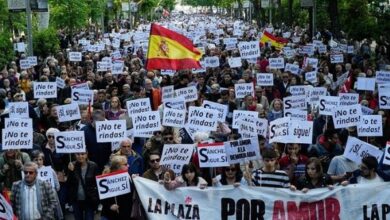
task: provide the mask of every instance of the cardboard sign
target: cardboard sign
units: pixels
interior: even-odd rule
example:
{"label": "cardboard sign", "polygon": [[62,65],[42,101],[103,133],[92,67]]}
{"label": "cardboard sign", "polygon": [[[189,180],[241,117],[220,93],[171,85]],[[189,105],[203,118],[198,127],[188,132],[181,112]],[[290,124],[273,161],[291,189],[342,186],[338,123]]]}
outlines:
{"label": "cardboard sign", "polygon": [[331,54],[330,56],[330,60],[332,64],[337,63],[343,63],[344,61],[344,59],[343,54]]}
{"label": "cardboard sign", "polygon": [[172,85],[170,86],[166,86],[161,88],[162,94],[162,102],[163,102],[167,99],[174,98],[174,86]]}
{"label": "cardboard sign", "polygon": [[9,112],[9,118],[29,118],[29,111],[28,102],[11,102],[8,104]]}
{"label": "cardboard sign", "polygon": [[33,128],[33,124],[32,119],[23,118],[25,119],[19,118],[5,118],[5,129],[25,129],[32,130]]}
{"label": "cardboard sign", "polygon": [[390,83],[390,71],[376,71],[376,81],[378,84],[389,83]]}
{"label": "cardboard sign", "polygon": [[357,88],[358,90],[369,91],[374,91],[375,89],[375,78],[358,77],[357,84]]}
{"label": "cardboard sign", "polygon": [[59,122],[63,122],[68,121],[77,120],[81,118],[80,110],[78,104],[76,103],[72,103],[70,104],[58,106],[56,108],[59,121]]}
{"label": "cardboard sign", "polygon": [[289,133],[290,135],[289,139],[289,143],[311,144],[312,144],[313,140],[313,122],[311,121],[305,121],[303,124],[302,121],[297,121],[291,120],[291,125]]}
{"label": "cardboard sign", "polygon": [[306,96],[302,95],[298,96],[291,96],[285,97],[283,98],[283,102],[284,110],[297,109],[306,109],[307,107]]}
{"label": "cardboard sign", "polygon": [[284,117],[271,121],[270,124],[270,128],[269,143],[279,142],[280,143],[289,143],[290,133],[289,135],[291,125],[291,121],[289,117]]}
{"label": "cardboard sign", "polygon": [[224,142],[225,149],[229,165],[230,164],[234,164],[242,162],[248,162],[252,160],[257,160],[261,158],[257,136],[256,138],[248,139],[243,139],[234,141]]}
{"label": "cardboard sign", "polygon": [[270,73],[259,73],[256,75],[257,81],[257,85],[262,86],[273,86],[274,84],[274,78],[272,73],[268,74]]}
{"label": "cardboard sign", "polygon": [[185,110],[181,110],[170,108],[164,108],[163,114],[163,118],[162,125],[164,126],[168,126],[181,128],[185,126],[185,122],[186,114]]}
{"label": "cardboard sign", "polygon": [[305,61],[304,67],[305,65],[305,67],[309,65],[311,66],[311,67],[316,69],[318,66],[318,62],[319,62],[317,58],[307,58]]}
{"label": "cardboard sign", "polygon": [[111,70],[111,62],[107,63],[109,62],[105,62],[101,61],[102,62],[97,62],[97,72],[105,72]]}
{"label": "cardboard sign", "polygon": [[390,165],[390,142],[387,142],[386,146],[383,160],[383,164]]}
{"label": "cardboard sign", "polygon": [[206,100],[204,100],[202,106],[204,108],[216,110],[218,112],[217,117],[217,121],[224,122],[226,121],[226,117],[228,113],[228,106],[223,104],[218,103]]}
{"label": "cardboard sign", "polygon": [[253,41],[249,42],[240,42],[239,41],[238,46],[240,53],[241,58],[246,59],[255,58],[260,57],[260,51],[259,42],[257,41]]}
{"label": "cardboard sign", "polygon": [[38,65],[38,63],[37,56],[31,56],[27,57],[28,62],[30,66],[30,67],[34,67],[34,66]]}
{"label": "cardboard sign", "polygon": [[189,126],[193,128],[197,128],[198,130],[207,131],[216,131],[217,127],[217,123],[218,111],[213,109],[209,109],[200,107],[191,106],[189,107],[188,118],[188,122]]}
{"label": "cardboard sign", "polygon": [[305,80],[313,84],[317,83],[317,71],[312,71],[310,72],[306,72],[305,75]]}
{"label": "cardboard sign", "polygon": [[238,133],[241,134],[241,138],[244,139],[257,137],[257,135],[256,124],[252,122],[243,121],[239,121],[238,126],[239,124]]}
{"label": "cardboard sign", "polygon": [[[238,119],[238,129],[247,132],[251,132],[252,137],[260,135],[266,138],[268,134],[268,120],[266,119],[254,117],[252,117],[245,115],[241,115]],[[252,129],[248,127],[248,128],[241,127],[241,125],[243,122],[247,122],[251,124],[248,124],[244,123],[244,125],[247,125],[255,128],[256,134],[251,131]]]}
{"label": "cardboard sign", "polygon": [[164,108],[171,108],[175,109],[184,110],[186,109],[186,103],[184,97],[181,97],[177,98],[169,98],[164,100]]}
{"label": "cardboard sign", "polygon": [[109,121],[96,121],[96,134],[97,142],[100,143],[107,143],[118,141],[122,141],[126,136],[126,121],[124,120],[111,120]]}
{"label": "cardboard sign", "polygon": [[80,52],[69,52],[69,61],[79,62],[82,61],[82,53]]}
{"label": "cardboard sign", "polygon": [[186,102],[189,102],[194,101],[198,99],[198,92],[196,86],[190,86],[185,88],[177,89],[175,90],[176,98],[183,97]]}
{"label": "cardboard sign", "polygon": [[210,144],[198,144],[199,165],[201,168],[208,167],[225,167],[230,165],[227,161],[227,157],[226,155],[224,143],[214,143]]}
{"label": "cardboard sign", "polygon": [[123,61],[115,61],[115,62],[111,64],[111,73],[114,75],[122,74],[123,72],[123,70],[125,66]]}
{"label": "cardboard sign", "polygon": [[340,106],[336,108],[333,109],[332,115],[334,126],[336,129],[349,127],[356,126],[360,123],[362,114],[361,112],[361,108],[359,104],[355,104],[357,105],[345,106]]}
{"label": "cardboard sign", "polygon": [[44,166],[38,169],[38,173],[37,178],[43,181],[47,182],[51,185],[54,190],[55,188],[55,186],[53,173],[54,171],[51,166]]}
{"label": "cardboard sign", "polygon": [[242,83],[238,84],[235,84],[235,95],[236,99],[244,98],[245,96],[249,95],[254,96],[254,88],[253,83]]}
{"label": "cardboard sign", "polygon": [[269,68],[272,69],[283,69],[285,65],[284,64],[284,58],[270,58],[269,61]]}
{"label": "cardboard sign", "polygon": [[141,132],[146,132],[159,131],[161,130],[161,126],[160,113],[157,111],[152,111],[148,112],[135,114],[132,117],[134,131]]}
{"label": "cardboard sign", "polygon": [[375,157],[379,162],[383,154],[383,152],[376,147],[363,141],[351,136],[348,136],[348,140],[347,141],[345,150],[343,155],[347,158],[353,161],[358,164],[361,164],[362,159],[370,155]]}
{"label": "cardboard sign", "polygon": [[322,96],[326,96],[327,92],[327,89],[323,87],[313,87],[310,91],[309,99],[309,103],[317,106],[319,103],[321,95]]}
{"label": "cardboard sign", "polygon": [[288,109],[290,110],[286,110],[282,113],[284,113],[284,117],[290,117],[291,120],[302,121],[306,121],[307,119],[307,111],[298,109]]}
{"label": "cardboard sign", "polygon": [[94,96],[94,92],[93,90],[79,89],[72,89],[71,96],[72,102],[76,103],[79,105],[93,105]]}
{"label": "cardboard sign", "polygon": [[242,61],[241,57],[230,57],[232,58],[228,58],[228,63],[230,67],[230,68],[234,68],[241,67],[242,65]]}
{"label": "cardboard sign", "polygon": [[220,63],[219,62],[219,57],[217,56],[214,56],[210,57],[205,57],[204,59],[205,63],[205,67],[216,68],[214,67],[219,67]]}
{"label": "cardboard sign", "polygon": [[302,46],[300,49],[300,53],[302,54],[306,54],[310,56],[314,55],[314,49],[313,45],[304,45],[306,46]]}
{"label": "cardboard sign", "polygon": [[361,120],[357,127],[357,132],[359,137],[379,137],[383,135],[382,120],[382,116],[380,115],[363,115],[361,118]]}
{"label": "cardboard sign", "polygon": [[183,165],[187,164],[189,163],[194,149],[194,145],[190,144],[164,144],[162,155],[160,162],[160,166],[161,165],[169,169],[171,169],[177,174],[181,175],[181,173]]}
{"label": "cardboard sign", "polygon": [[390,109],[390,91],[388,90],[381,90],[380,88],[378,96],[379,98],[379,109]]}
{"label": "cardboard sign", "polygon": [[89,86],[87,82],[83,83],[80,83],[72,85],[71,88],[72,90],[77,89],[82,89],[89,90]]}
{"label": "cardboard sign", "polygon": [[290,91],[291,95],[296,96],[303,95],[307,95],[310,90],[311,87],[305,85],[302,85],[298,86],[290,86]]}
{"label": "cardboard sign", "polygon": [[45,98],[57,98],[57,87],[56,82],[34,82],[33,81],[34,99]]}
{"label": "cardboard sign", "polygon": [[33,137],[33,133],[32,129],[23,129],[19,128],[17,129],[13,129],[7,128],[9,129],[3,129],[2,132],[2,150],[13,149],[32,149],[33,147],[33,141],[32,143]]}
{"label": "cardboard sign", "polygon": [[340,100],[339,106],[347,106],[354,105],[358,104],[359,98],[359,94],[351,93],[341,93],[339,94]]}
{"label": "cardboard sign", "polygon": [[56,77],[56,80],[57,88],[63,89],[64,88],[66,84],[65,85],[65,80],[59,77]]}
{"label": "cardboard sign", "polygon": [[130,182],[130,178],[128,173],[127,170],[122,171],[122,170],[117,172],[96,176],[96,181],[98,188],[99,196],[100,200],[117,196],[129,193],[131,192]]}
{"label": "cardboard sign", "polygon": [[142,98],[138,99],[132,100],[126,102],[127,111],[130,118],[132,118],[135,114],[139,114],[149,112],[151,111],[150,99],[148,98]]}
{"label": "cardboard sign", "polygon": [[14,219],[13,209],[12,207],[6,199],[0,193],[0,206],[3,208],[0,211],[0,219]]}
{"label": "cardboard sign", "polygon": [[365,106],[361,105],[362,113],[364,115],[372,115],[374,111],[374,110]]}
{"label": "cardboard sign", "polygon": [[64,132],[56,132],[54,133],[55,139],[56,152],[59,153],[85,153],[86,151],[85,139],[84,135],[84,131],[66,131]]}
{"label": "cardboard sign", "polygon": [[239,119],[241,116],[245,116],[254,118],[258,118],[258,112],[251,111],[239,110],[234,110],[233,113],[233,117],[232,128],[237,129],[239,128],[238,121],[239,123]]}
{"label": "cardboard sign", "polygon": [[31,67],[30,64],[29,60],[25,59],[19,61],[20,67],[22,70],[25,70],[30,68]]}
{"label": "cardboard sign", "polygon": [[294,64],[286,63],[284,71],[287,72],[291,72],[293,74],[297,75],[299,74],[299,70],[300,70],[299,66]]}
{"label": "cardboard sign", "polygon": [[160,71],[161,75],[167,75],[173,77],[176,71],[174,70],[162,70]]}

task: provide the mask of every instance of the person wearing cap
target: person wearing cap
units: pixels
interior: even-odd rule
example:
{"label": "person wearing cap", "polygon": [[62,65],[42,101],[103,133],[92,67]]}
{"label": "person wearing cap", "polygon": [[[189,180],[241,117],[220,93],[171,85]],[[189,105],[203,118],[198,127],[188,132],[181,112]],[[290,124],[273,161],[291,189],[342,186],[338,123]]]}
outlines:
{"label": "person wearing cap", "polygon": [[249,169],[245,170],[245,177],[248,182],[248,185],[252,185],[262,187],[286,188],[290,187],[290,183],[289,178],[286,172],[282,170],[278,170],[276,165],[278,157],[276,152],[272,149],[266,149],[262,155],[264,163],[264,167],[253,171]]}

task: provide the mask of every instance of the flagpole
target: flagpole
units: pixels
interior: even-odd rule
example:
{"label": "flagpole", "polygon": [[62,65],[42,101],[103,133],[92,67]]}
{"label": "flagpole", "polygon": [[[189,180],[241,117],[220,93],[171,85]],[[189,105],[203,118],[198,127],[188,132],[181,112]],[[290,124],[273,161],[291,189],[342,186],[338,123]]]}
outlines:
{"label": "flagpole", "polygon": [[153,25],[154,27],[154,23],[155,22],[151,23],[149,36],[148,43],[148,50],[146,56],[147,60],[146,58],[145,65],[145,67],[147,71],[149,70],[148,67],[148,60],[150,49],[151,49],[150,46],[152,31]]}

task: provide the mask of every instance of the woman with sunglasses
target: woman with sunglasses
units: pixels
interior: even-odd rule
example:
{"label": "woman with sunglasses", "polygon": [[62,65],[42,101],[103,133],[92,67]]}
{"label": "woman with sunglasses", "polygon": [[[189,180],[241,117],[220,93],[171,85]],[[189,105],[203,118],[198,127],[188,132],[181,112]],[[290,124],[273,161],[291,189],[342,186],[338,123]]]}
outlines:
{"label": "woman with sunglasses", "polygon": [[221,174],[216,176],[213,180],[213,186],[220,187],[218,186],[227,185],[232,185],[236,187],[242,185],[248,185],[244,177],[243,179],[243,174],[241,170],[240,171],[240,166],[239,164],[235,164],[227,167],[223,167],[222,169],[222,173]]}
{"label": "woman with sunglasses", "polygon": [[[107,220],[126,219],[130,219],[131,216],[133,191],[132,192],[118,196],[101,200],[103,207],[101,215],[101,220]],[[110,167],[109,167],[103,171],[103,174],[106,174],[121,171],[127,171],[128,167],[127,159],[125,156],[115,155],[110,158]]]}
{"label": "woman with sunglasses", "polygon": [[164,182],[163,182],[166,189],[171,190],[181,187],[195,186],[199,187],[203,189],[208,185],[207,181],[200,177],[198,172],[194,164],[190,163],[183,166],[182,170],[181,175],[175,178],[175,180],[171,180],[171,176],[169,172],[165,172],[164,175]]}

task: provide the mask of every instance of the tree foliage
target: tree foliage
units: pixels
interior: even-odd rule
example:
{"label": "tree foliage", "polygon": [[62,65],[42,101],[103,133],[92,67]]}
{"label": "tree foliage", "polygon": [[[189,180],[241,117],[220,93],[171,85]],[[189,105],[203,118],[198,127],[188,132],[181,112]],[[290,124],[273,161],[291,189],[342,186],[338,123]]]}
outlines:
{"label": "tree foliage", "polygon": [[58,29],[65,29],[71,32],[84,27],[88,24],[88,20],[90,13],[91,6],[84,0],[52,0],[51,2],[50,17],[50,21],[53,26]]}
{"label": "tree foliage", "polygon": [[11,34],[8,32],[5,31],[0,33],[0,52],[1,50],[0,57],[0,71],[14,58],[14,54],[13,45],[10,39],[11,38]]}
{"label": "tree foliage", "polygon": [[34,33],[33,44],[34,55],[44,58],[48,56],[56,53],[60,48],[60,44],[58,36],[56,30],[52,28],[51,28],[40,31],[37,31]]}

